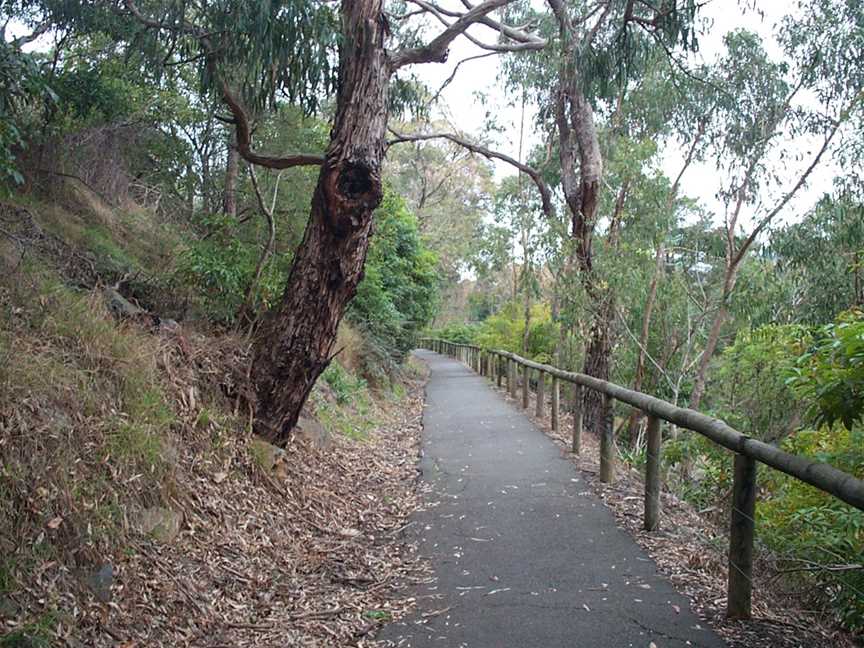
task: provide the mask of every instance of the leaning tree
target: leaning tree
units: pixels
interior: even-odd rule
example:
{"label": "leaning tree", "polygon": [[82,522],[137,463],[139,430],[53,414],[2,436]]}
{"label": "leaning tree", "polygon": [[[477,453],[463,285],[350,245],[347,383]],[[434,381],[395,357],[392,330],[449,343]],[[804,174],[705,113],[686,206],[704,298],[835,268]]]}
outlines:
{"label": "leaning tree", "polygon": [[[251,375],[257,395],[255,431],[278,443],[286,443],[315,381],[331,360],[338,325],[360,281],[372,227],[372,216],[382,197],[381,165],[388,144],[427,136],[397,137],[386,142],[388,114],[396,89],[406,88],[401,72],[413,65],[446,61],[450,44],[461,36],[490,53],[546,51],[536,64],[546,69],[541,95],[554,118],[561,168],[563,195],[571,223],[574,254],[572,270],[599,307],[604,303],[592,262],[592,239],[597,220],[603,166],[594,111],[606,97],[596,89],[626,83],[628,69],[638,62],[639,51],[653,44],[666,48],[687,38],[698,3],[694,0],[654,3],[617,0],[567,3],[549,0],[549,12],[539,14],[517,0],[488,0],[476,6],[465,0],[457,11],[425,0],[400,2],[401,14],[386,11],[382,0],[343,0],[339,7],[302,0],[273,0],[257,3],[229,0],[201,4],[163,0],[105,0],[96,3],[43,0],[40,4],[48,21],[64,29],[109,30],[114,37],[154,54],[162,63],[198,65],[205,87],[216,93],[230,112],[239,154],[250,164],[276,169],[314,165],[320,167],[309,218],[279,305],[267,316],[256,337]],[[252,111],[275,99],[277,92],[310,109],[332,90],[336,90],[330,142],[324,153],[274,155],[257,152],[253,145]],[[539,172],[518,161],[455,136],[448,137],[470,150],[511,163],[537,183],[544,213],[553,215],[555,199]],[[604,379],[608,374],[608,332],[595,325],[588,342],[587,371]],[[439,34],[423,43],[411,21],[441,23]],[[468,29],[476,26],[496,35],[489,43]],[[598,403],[589,403],[588,421],[602,417]],[[520,28],[509,25],[506,18],[522,19]]]}
{"label": "leaning tree", "polygon": [[[385,11],[383,0],[343,0],[337,11],[328,4],[294,0],[254,3],[232,0],[203,4],[152,0],[91,3],[43,1],[46,18],[67,29],[109,29],[117,37],[152,48],[165,63],[199,65],[204,84],[224,102],[235,130],[237,152],[250,164],[275,169],[314,165],[320,167],[309,218],[280,302],[265,318],[254,343],[251,376],[256,393],[255,431],[276,443],[286,443],[315,382],[332,359],[337,328],[361,278],[372,229],[373,213],[382,198],[381,168],[386,149],[386,132],[394,85],[403,90],[407,84],[397,75],[409,66],[446,61],[450,44],[461,35],[490,52],[541,49],[547,42],[528,31],[506,25],[490,15],[514,0],[490,0],[445,13],[422,0],[412,0],[417,9],[400,15]],[[267,154],[254,150],[252,112],[282,92],[289,100],[311,108],[335,88],[335,108],[329,143],[323,154]],[[407,20],[421,20],[427,14],[444,23],[436,35],[423,44],[417,30],[402,27]],[[466,30],[478,24],[498,37],[489,44]],[[411,45],[393,46],[402,39]]]}

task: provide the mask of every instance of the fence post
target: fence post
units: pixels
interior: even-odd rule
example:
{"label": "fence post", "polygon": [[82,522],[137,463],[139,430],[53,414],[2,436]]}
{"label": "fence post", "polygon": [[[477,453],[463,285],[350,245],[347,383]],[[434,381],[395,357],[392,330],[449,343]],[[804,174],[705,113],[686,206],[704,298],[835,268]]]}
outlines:
{"label": "fence post", "polygon": [[603,399],[603,405],[600,423],[601,431],[600,466],[600,478],[602,483],[612,483],[614,480],[615,464],[614,447],[614,421],[612,413],[612,405],[613,399],[604,394]]}
{"label": "fence post", "polygon": [[575,384],[573,403],[573,420],[572,443],[572,452],[577,455],[581,453],[581,442],[583,422],[583,385]]}
{"label": "fence post", "polygon": [[551,413],[551,425],[553,432],[558,433],[560,425],[559,420],[560,394],[560,381],[557,376],[553,376],[552,383],[551,406],[552,410]]}
{"label": "fence post", "polygon": [[542,419],[545,412],[545,372],[539,370],[537,371],[536,410],[536,416]]}
{"label": "fence post", "polygon": [[508,358],[508,386],[511,398],[516,399],[517,395],[517,373],[516,362],[512,358]]}
{"label": "fence post", "polygon": [[503,382],[504,366],[505,366],[503,357],[499,354],[496,353],[497,375],[497,386],[501,389]]}
{"label": "fence post", "polygon": [[530,374],[530,369],[526,364],[523,369],[522,401],[522,405],[523,409],[528,409],[529,405]]}
{"label": "fence post", "polygon": [[733,619],[751,619],[752,576],[754,525],[756,490],[757,462],[753,459],[742,454],[734,454],[734,473],[730,532],[727,608],[726,617]]}
{"label": "fence post", "polygon": [[647,443],[646,452],[647,456],[645,486],[644,528],[648,531],[656,531],[659,525],[660,493],[660,474],[662,442],[662,432],[659,419],[653,415],[648,417],[647,424]]}

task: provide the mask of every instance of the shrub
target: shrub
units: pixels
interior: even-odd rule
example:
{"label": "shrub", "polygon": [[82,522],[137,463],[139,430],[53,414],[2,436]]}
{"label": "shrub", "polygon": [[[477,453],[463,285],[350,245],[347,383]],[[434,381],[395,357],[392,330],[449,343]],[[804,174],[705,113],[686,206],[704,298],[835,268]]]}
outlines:
{"label": "shrub", "polygon": [[416,217],[408,210],[404,201],[399,195],[388,189],[375,215],[375,231],[367,258],[364,278],[361,282],[348,314],[351,321],[357,324],[396,361],[400,362],[415,345],[417,333],[425,327],[434,314],[438,293],[435,255],[424,246],[420,238]]}

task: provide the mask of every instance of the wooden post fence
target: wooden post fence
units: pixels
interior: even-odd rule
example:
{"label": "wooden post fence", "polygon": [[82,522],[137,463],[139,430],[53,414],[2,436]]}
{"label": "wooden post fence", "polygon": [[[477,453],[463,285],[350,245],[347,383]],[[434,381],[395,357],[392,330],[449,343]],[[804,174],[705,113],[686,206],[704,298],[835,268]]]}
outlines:
{"label": "wooden post fence", "polygon": [[577,454],[581,454],[581,442],[583,422],[583,387],[580,385],[576,385],[574,390],[573,407],[572,453]]}
{"label": "wooden post fence", "polygon": [[545,413],[545,373],[541,370],[537,370],[536,406],[535,413],[538,418],[542,419]]}
{"label": "wooden post fence", "polygon": [[648,531],[656,531],[659,525],[660,499],[660,492],[661,486],[660,481],[662,433],[659,418],[649,415],[647,423],[646,474],[645,483],[644,528]]}
{"label": "wooden post fence", "polygon": [[557,376],[553,376],[551,391],[552,389],[551,400],[551,427],[554,433],[558,433],[560,428],[559,416],[560,402],[560,380]]}
{"label": "wooden post fence", "polygon": [[612,400],[608,395],[604,395],[603,401],[602,416],[600,423],[601,427],[600,450],[600,480],[604,483],[610,483],[614,480],[615,460],[614,435],[614,424]]}
{"label": "wooden post fence", "polygon": [[734,458],[734,471],[730,534],[727,603],[727,617],[734,619],[749,619],[751,615],[753,548],[757,465],[754,459],[737,453]]}
{"label": "wooden post fence", "polygon": [[647,452],[644,507],[644,526],[647,531],[659,529],[662,455],[662,421],[691,430],[735,453],[727,585],[727,617],[745,620],[751,616],[753,552],[758,463],[762,463],[813,486],[864,512],[864,481],[825,463],[789,453],[777,447],[742,434],[721,420],[584,374],[564,371],[555,367],[535,362],[506,351],[482,350],[478,347],[425,338],[419,342],[426,348],[462,361],[479,373],[489,376],[501,386],[505,372],[509,394],[515,400],[517,395],[519,367],[522,368],[522,408],[528,409],[531,370],[537,371],[537,415],[543,416],[545,404],[544,394],[546,373],[552,378],[552,428],[560,427],[560,380],[573,385],[573,411],[572,452],[579,455],[581,449],[585,388],[603,394],[604,403],[600,434],[601,450],[600,478],[607,483],[614,479],[615,451],[612,406],[616,399],[647,414]]}

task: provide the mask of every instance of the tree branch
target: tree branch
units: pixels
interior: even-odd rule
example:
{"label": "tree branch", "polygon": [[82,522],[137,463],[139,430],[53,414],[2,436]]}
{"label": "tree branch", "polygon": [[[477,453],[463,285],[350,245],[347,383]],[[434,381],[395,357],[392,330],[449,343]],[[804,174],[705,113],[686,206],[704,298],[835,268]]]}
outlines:
{"label": "tree branch", "polygon": [[780,201],[758,224],[740,247],[733,260],[733,265],[737,265],[741,260],[760,233],[765,229],[776,216],[788,203],[806,182],[813,171],[818,165],[822,157],[829,147],[842,122],[837,120],[830,132],[826,137],[820,149],[814,157],[810,164],[800,176],[795,184],[783,197]]}
{"label": "tree branch", "polygon": [[231,90],[226,80],[216,70],[216,54],[208,33],[201,28],[185,21],[177,24],[169,24],[150,18],[143,14],[132,0],[124,0],[125,7],[136,20],[147,28],[171,31],[187,35],[196,39],[201,46],[209,68],[214,77],[220,79],[220,89],[223,100],[229,108],[234,118],[237,137],[237,150],[248,163],[274,169],[283,169],[298,166],[323,164],[325,158],[321,155],[299,154],[284,156],[270,156],[254,152],[251,147],[251,130],[247,113]]}
{"label": "tree branch", "polygon": [[[548,44],[547,40],[519,28],[513,27],[499,22],[487,16],[483,16],[478,22],[494,30],[516,42],[534,46],[531,48],[542,49]],[[463,5],[470,10],[475,7],[467,0],[462,0]]]}
{"label": "tree branch", "polygon": [[[465,33],[470,26],[480,21],[489,13],[508,4],[512,0],[487,0],[461,15],[454,23],[450,24],[436,37],[429,44],[419,47],[402,49],[393,53],[390,58],[391,68],[395,70],[407,65],[432,62],[446,62],[449,45],[459,36]],[[435,8],[422,0],[411,0],[416,4],[426,9],[446,25],[446,21]]]}
{"label": "tree branch", "polygon": [[237,137],[237,149],[241,156],[249,163],[273,169],[284,169],[297,166],[320,165],[324,163],[324,155],[298,154],[287,156],[270,156],[254,152],[251,147],[251,130],[247,114],[237,99],[232,93],[224,78],[221,82],[221,91],[223,100],[229,108],[234,118]]}
{"label": "tree branch", "polygon": [[554,217],[554,210],[551,191],[537,170],[505,154],[491,150],[481,145],[471,142],[451,133],[416,134],[414,135],[400,134],[393,130],[389,129],[395,138],[387,141],[387,146],[400,143],[409,142],[426,141],[436,139],[446,139],[474,153],[482,155],[488,159],[497,159],[503,161],[529,176],[537,187],[540,194],[544,214],[550,219]]}
{"label": "tree branch", "polygon": [[441,85],[432,97],[427,103],[427,106],[431,106],[439,97],[444,89],[453,81],[460,67],[467,62],[495,55],[495,52],[486,52],[486,53],[473,56],[458,61],[450,75]]}

